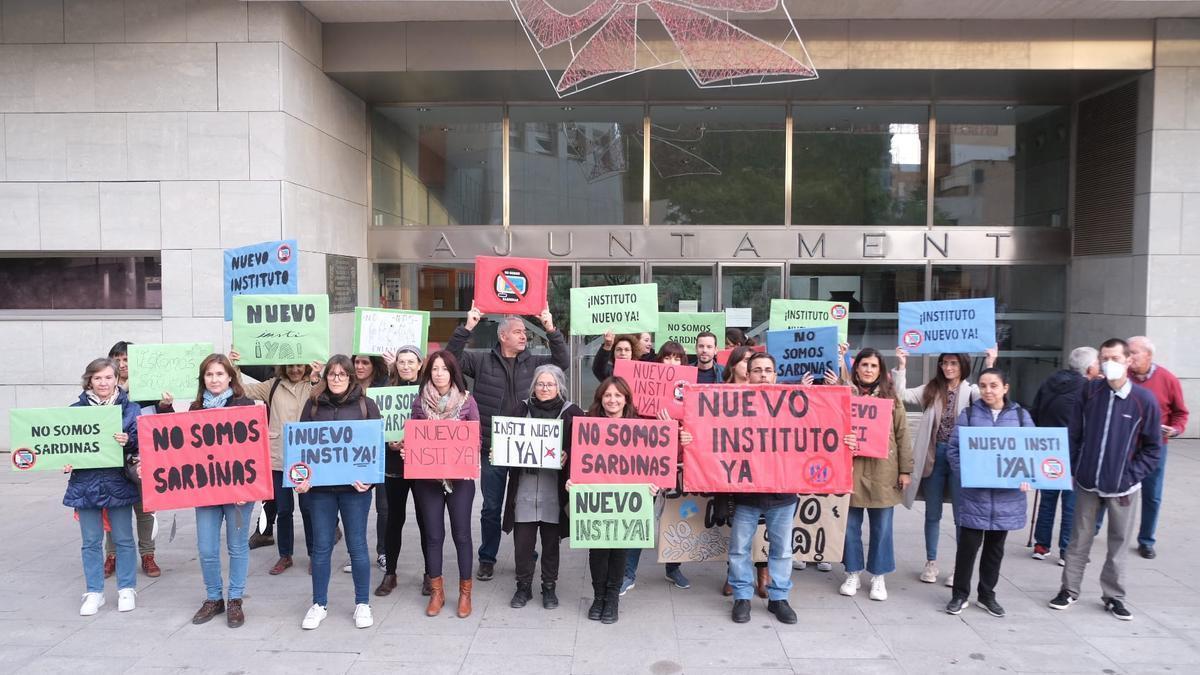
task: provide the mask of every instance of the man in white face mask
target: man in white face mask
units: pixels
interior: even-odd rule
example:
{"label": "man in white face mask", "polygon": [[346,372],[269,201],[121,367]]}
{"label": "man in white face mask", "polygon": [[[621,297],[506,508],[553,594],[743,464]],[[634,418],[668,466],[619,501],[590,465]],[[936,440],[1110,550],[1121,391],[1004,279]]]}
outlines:
{"label": "man in white face mask", "polygon": [[1148,390],[1133,385],[1128,376],[1129,346],[1124,340],[1113,338],[1102,343],[1099,355],[1103,380],[1088,382],[1076,411],[1080,422],[1070,426],[1071,469],[1074,479],[1075,502],[1072,537],[1067,552],[1060,593],[1049,603],[1052,609],[1065,610],[1078,599],[1089,555],[1096,532],[1094,527],[1099,509],[1108,511],[1107,554],[1100,578],[1102,597],[1106,610],[1119,620],[1132,620],[1132,615],[1126,607],[1122,568],[1127,551],[1126,542],[1132,534],[1135,494],[1141,487],[1141,481],[1153,472],[1159,462],[1162,440],[1158,402]]}

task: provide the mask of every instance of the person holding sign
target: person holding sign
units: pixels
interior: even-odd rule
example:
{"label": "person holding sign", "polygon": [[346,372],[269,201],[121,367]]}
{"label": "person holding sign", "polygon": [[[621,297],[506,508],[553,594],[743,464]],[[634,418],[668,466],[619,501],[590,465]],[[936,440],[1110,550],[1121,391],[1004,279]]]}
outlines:
{"label": "person holding sign", "polygon": [[597,380],[602,380],[612,376],[614,360],[640,360],[643,347],[639,337],[632,335],[614,335],[611,331],[604,334],[602,345],[597,351],[592,361],[592,371]]}
{"label": "person holding sign", "polygon": [[555,609],[559,603],[556,592],[559,564],[559,542],[569,531],[568,499],[565,483],[568,475],[567,454],[570,448],[573,418],[583,414],[582,409],[566,399],[567,389],[565,375],[557,366],[549,364],[537,367],[529,398],[522,404],[527,418],[543,420],[563,420],[558,449],[562,469],[514,468],[510,470],[502,527],[504,532],[512,533],[516,568],[516,589],[509,607],[522,608],[532,597],[532,582],[535,559],[535,546],[539,533],[541,538],[541,583],[542,604],[545,609]]}
{"label": "person holding sign", "polygon": [[[855,357],[850,376],[850,383],[858,396],[892,400],[892,417],[886,459],[856,456],[853,461],[854,487],[850,499],[843,559],[847,577],[839,590],[842,595],[855,596],[860,586],[860,574],[865,569],[872,574],[869,596],[871,600],[883,601],[888,598],[884,576],[895,571],[893,539],[893,523],[894,507],[902,501],[903,492],[911,482],[913,459],[905,410],[896,398],[895,390],[885,373],[882,355],[875,348],[865,348]],[[862,535],[863,520],[869,517],[869,554],[864,562]]]}
{"label": "person holding sign", "polygon": [[[63,466],[63,472],[71,474],[62,504],[75,510],[79,524],[82,542],[82,561],[86,588],[80,609],[81,616],[95,615],[104,603],[104,514],[106,510],[116,547],[116,566],[118,593],[118,610],[124,612],[136,609],[136,562],[132,524],[133,505],[141,501],[138,486],[127,478],[124,467],[73,470],[70,464]],[[121,409],[122,431],[113,435],[114,440],[123,446],[127,456],[137,450],[137,419],[141,408],[129,399],[127,393],[118,387],[118,365],[109,358],[98,358],[88,364],[82,377],[83,391],[71,407],[92,406],[115,406]]]}
{"label": "person holding sign", "polygon": [[[312,486],[307,476],[292,475],[292,480],[300,479],[295,488],[297,493],[308,496],[313,527],[312,579],[313,601],[302,622],[302,629],[315,630],[327,616],[328,590],[332,554],[339,518],[343,524],[346,545],[350,556],[355,598],[354,620],[356,628],[367,628],[374,624],[369,601],[371,568],[366,537],[367,521],[370,509],[372,485],[356,481],[352,485]],[[326,363],[321,381],[315,387],[301,414],[300,422],[326,422],[382,419],[378,407],[353,377],[354,367],[350,357],[337,353]]]}
{"label": "person holding sign", "polygon": [[[457,615],[465,619],[471,612],[473,543],[470,522],[475,489],[475,480],[416,480],[412,488],[424,526],[422,531],[426,572],[430,578],[431,594],[425,613],[430,617],[438,616],[445,603],[443,572],[443,548],[446,534],[445,517],[449,512],[452,538],[455,544],[460,582]],[[475,398],[466,391],[462,372],[453,354],[444,350],[431,353],[422,369],[418,380],[419,396],[414,402],[411,420],[448,420],[479,421],[480,415]]]}
{"label": "person holding sign", "polygon": [[[1027,493],[1031,484],[1022,482],[1019,489],[967,487],[960,469],[960,435],[955,433],[951,436],[947,455],[954,477],[960,488],[958,543],[952,597],[946,608],[947,613],[958,615],[967,606],[976,555],[982,545],[977,601],[978,605],[994,617],[1005,617],[1005,610],[996,600],[995,594],[1008,531],[1023,529],[1026,518]],[[1007,376],[1001,369],[989,368],[980,373],[978,384],[980,398],[959,414],[957,427],[1035,427],[1029,412],[1008,398],[1009,385]]]}
{"label": "person holding sign", "polygon": [[[923,412],[913,444],[914,466],[917,478],[904,491],[904,505],[911,510],[919,491],[923,492],[925,503],[924,534],[927,560],[919,578],[924,583],[936,583],[938,579],[937,555],[944,496],[948,491],[956,526],[958,522],[958,484],[953,480],[946,455],[958,416],[979,394],[978,388],[967,380],[972,372],[968,354],[946,353],[939,355],[934,377],[925,385],[907,389],[906,368],[908,352],[899,346],[895,351],[899,364],[891,373],[896,390],[905,404],[920,407]],[[993,367],[997,356],[995,347],[987,351],[985,367]],[[946,581],[947,586],[953,586],[953,574]]]}
{"label": "person holding sign", "polygon": [[[364,391],[373,387],[385,387],[394,384],[389,367],[384,357],[380,355],[354,354],[353,359],[355,380]],[[379,568],[386,571],[386,545],[389,511],[386,490],[375,490],[375,496],[377,541],[376,546],[376,562]],[[351,572],[351,566],[347,564],[342,567],[344,572]]]}
{"label": "person holding sign", "polygon": [[[198,554],[207,596],[205,601],[192,618],[192,623],[198,625],[208,622],[220,613],[226,613],[227,625],[233,629],[244,624],[243,596],[249,565],[249,536],[254,503],[240,503],[195,507]],[[196,399],[188,406],[191,411],[226,407],[255,405],[254,401],[246,397],[237,370],[224,354],[211,354],[200,363]],[[226,542],[229,560],[228,604],[223,596],[224,584],[221,566],[220,535],[222,520],[226,527]]]}

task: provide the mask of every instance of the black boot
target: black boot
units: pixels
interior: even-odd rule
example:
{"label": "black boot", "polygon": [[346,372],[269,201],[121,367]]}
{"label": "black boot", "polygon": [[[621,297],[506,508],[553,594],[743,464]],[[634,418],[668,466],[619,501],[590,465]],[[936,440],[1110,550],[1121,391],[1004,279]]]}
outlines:
{"label": "black boot", "polygon": [[588,611],[587,619],[597,621],[601,620],[605,601],[605,584],[601,583],[593,583],[594,599]]}
{"label": "black boot", "polygon": [[617,622],[619,617],[618,607],[619,603],[619,590],[611,590],[606,593],[601,618],[602,624],[612,624]]}
{"label": "black boot", "polygon": [[517,582],[517,588],[510,602],[510,607],[515,608],[523,608],[531,598],[531,583],[521,582]]}
{"label": "black boot", "polygon": [[542,586],[542,603],[544,609],[556,609],[559,605],[559,601],[556,594],[556,582],[547,582],[543,581]]}

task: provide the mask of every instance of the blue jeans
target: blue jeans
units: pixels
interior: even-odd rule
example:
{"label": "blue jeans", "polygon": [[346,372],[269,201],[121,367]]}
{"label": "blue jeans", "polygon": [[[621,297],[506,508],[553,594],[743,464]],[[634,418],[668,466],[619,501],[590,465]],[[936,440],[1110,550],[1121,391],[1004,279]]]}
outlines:
{"label": "blue jeans", "polygon": [[311,560],[312,554],[312,528],[307,494],[303,495],[294,494],[294,489],[283,485],[282,481],[283,471],[272,471],[272,475],[276,508],[276,539],[278,552],[281,557],[293,555],[294,547],[294,522],[293,518],[296,498],[298,498],[305,539],[306,552]]}
{"label": "blue jeans", "polygon": [[945,492],[949,490],[955,527],[958,523],[959,483],[952,472],[947,456],[949,444],[937,442],[934,468],[931,474],[923,479],[922,486],[925,499],[925,517],[924,530],[926,549],[926,561],[936,561],[937,555],[939,533],[943,510],[943,499]]}
{"label": "blue jeans", "polygon": [[1164,476],[1168,446],[1165,440],[1161,447],[1161,453],[1158,465],[1151,473],[1144,478],[1141,484],[1141,497],[1142,509],[1138,540],[1139,545],[1153,549],[1156,542],[1154,537],[1163,494]]}
{"label": "blue jeans", "polygon": [[[636,579],[636,575],[643,549],[630,549],[626,550],[625,570],[624,574],[625,578],[632,579]],[[665,563],[665,569],[668,574],[673,571],[680,568],[681,563]]]}
{"label": "blue jeans", "polygon": [[869,551],[865,566],[867,571],[876,576],[885,575],[895,571],[893,540],[893,507],[877,508],[849,507],[843,561],[847,573],[856,573],[864,570],[862,534],[863,517],[869,517]]}
{"label": "blue jeans", "polygon": [[313,602],[325,608],[328,604],[328,589],[331,566],[331,557],[339,515],[343,524],[346,545],[350,556],[355,594],[355,604],[369,604],[368,596],[372,563],[369,556],[366,534],[368,517],[372,501],[372,494],[370,490],[361,493],[356,491],[346,492],[315,491],[308,493],[311,522],[313,526],[312,582]]}
{"label": "blue jeans", "polygon": [[768,564],[770,579],[768,586],[768,596],[770,600],[787,600],[792,585],[791,578],[793,551],[791,544],[795,504],[787,504],[766,509],[739,503],[735,509],[731,526],[729,560],[729,581],[736,600],[748,600],[752,598],[755,588],[755,570],[751,555],[751,547],[760,517],[765,517],[769,547]]}
{"label": "blue jeans", "polygon": [[250,502],[239,506],[234,504],[200,507],[195,509],[199,558],[208,600],[221,600],[224,584],[222,576],[220,548],[220,535],[222,519],[226,526],[226,538],[230,571],[229,576],[228,599],[242,599],[249,567],[249,535],[254,504]]}
{"label": "blue jeans", "polygon": [[1050,549],[1053,536],[1054,522],[1057,504],[1061,501],[1062,509],[1059,534],[1058,549],[1061,555],[1065,552],[1070,542],[1075,499],[1075,493],[1070,490],[1042,490],[1040,494],[1040,502],[1035,525],[1034,536],[1035,545]]}
{"label": "blue jeans", "polygon": [[488,452],[486,447],[482,454],[481,479],[480,483],[483,499],[480,516],[480,528],[481,544],[478,550],[479,563],[496,563],[501,537],[501,521],[508,471],[508,466],[493,466],[488,460]]}
{"label": "blue jeans", "polygon": [[[104,593],[104,532],[101,509],[77,509],[82,544],[81,555],[87,592]],[[118,589],[136,588],[137,556],[134,541],[132,521],[133,505],[107,509],[111,527],[111,535],[116,547],[116,569]]]}

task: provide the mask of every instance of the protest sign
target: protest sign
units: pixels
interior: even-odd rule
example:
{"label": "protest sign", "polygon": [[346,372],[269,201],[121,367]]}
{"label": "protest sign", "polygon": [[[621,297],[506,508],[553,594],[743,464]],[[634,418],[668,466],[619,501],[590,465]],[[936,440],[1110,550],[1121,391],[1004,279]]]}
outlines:
{"label": "protest sign", "polygon": [[570,531],[570,548],[651,548],[653,544],[653,500],[648,485],[620,485],[606,484],[586,485],[574,484],[569,493]]}
{"label": "protest sign", "polygon": [[295,294],[298,290],[298,260],[296,239],[264,242],[243,247],[226,249],[224,253],[224,317],[227,322],[233,319],[233,296],[247,294],[259,295],[264,294]]}
{"label": "protest sign", "polygon": [[615,418],[575,417],[572,426],[572,446],[571,481],[577,484],[612,483],[637,483],[652,484],[665,489],[675,488],[678,451],[678,423],[673,420],[642,420]]}
{"label": "protest sign", "polygon": [[9,409],[11,463],[14,470],[61,470],[63,466],[70,465],[76,469],[90,469],[124,466],[124,455],[122,446],[114,440],[113,435],[123,431],[122,407],[114,406],[80,406],[76,407]]}
{"label": "protest sign", "polygon": [[324,295],[243,295],[234,297],[233,341],[240,353],[240,365],[284,365],[328,360],[329,354],[329,324],[328,297]]}
{"label": "protest sign", "polygon": [[899,344],[912,354],[967,353],[986,351],[996,345],[995,303],[993,298],[899,303]]}
{"label": "protest sign", "polygon": [[561,419],[542,419],[493,416],[491,420],[491,461],[492,465],[557,470],[562,468],[563,434],[563,424]]}
{"label": "protest sign", "polygon": [[380,355],[387,351],[394,351],[406,345],[413,345],[424,350],[426,346],[429,322],[429,311],[401,310],[355,307],[354,354]]}
{"label": "protest sign", "polygon": [[287,423],[284,429],[284,468],[283,485],[292,487],[307,478],[312,486],[349,485],[357,481],[368,484],[384,483],[385,461],[383,420],[339,420]]}
{"label": "protest sign", "polygon": [[845,303],[828,301],[772,299],[770,303],[770,310],[768,328],[773,331],[795,328],[811,328],[827,326],[837,326],[838,331],[837,343],[843,343],[848,341],[849,306]]}
{"label": "protest sign", "polygon": [[[794,560],[808,562],[840,562],[843,558],[845,537],[850,496],[846,494],[817,495],[801,494],[797,503],[790,540]],[[769,542],[765,526],[760,524],[755,534],[751,550],[751,557],[756,562],[767,562],[769,554]]]}
{"label": "protest sign", "polygon": [[203,360],[214,352],[212,343],[179,343],[175,344],[132,344],[128,346],[128,391],[131,401],[160,401],[164,392],[170,393],[175,399],[181,400],[193,398],[203,377],[198,368]]}
{"label": "protest sign", "polygon": [[856,435],[858,448],[853,452],[854,456],[883,459],[888,458],[890,451],[890,439],[892,428],[894,399],[886,398],[852,396],[851,401],[851,430]]}
{"label": "protest sign", "polygon": [[633,394],[633,403],[640,417],[657,418],[661,410],[667,410],[672,419],[680,419],[682,415],[683,388],[685,384],[696,384],[698,376],[698,370],[695,366],[671,365],[627,359],[614,360],[613,375],[624,378],[629,385]]}
{"label": "protest sign", "polygon": [[[716,357],[716,362],[723,367],[727,366],[728,360],[734,349],[735,348],[724,349],[718,350]],[[768,349],[765,344],[763,345],[756,345],[750,348],[754,352],[764,352]]]}
{"label": "protest sign", "polygon": [[959,456],[963,488],[1018,488],[1021,483],[1029,483],[1034,489],[1049,490],[1072,490],[1072,484],[1067,429],[1059,427],[981,427],[959,426]]}
{"label": "protest sign", "polygon": [[663,507],[658,520],[659,530],[657,553],[659,563],[669,563],[723,561],[728,559],[729,539],[729,521],[715,517],[716,499],[728,497],[684,493],[663,500]]}
{"label": "protest sign", "polygon": [[269,434],[266,406],[235,406],[167,414],[143,415],[138,418],[138,441],[142,480],[142,504],[147,511],[153,511],[266,500],[273,498]]}
{"label": "protest sign", "polygon": [[684,448],[684,489],[689,492],[842,493],[852,491],[852,456],[842,439],[850,430],[850,391],[848,387],[832,386],[804,387],[785,385],[700,385],[686,387],[684,391],[684,426],[693,435],[693,442]]}
{"label": "protest sign", "polygon": [[753,326],[752,308],[725,308],[726,324],[729,327],[749,328]]}
{"label": "protest sign", "polygon": [[476,421],[444,420],[410,420],[405,424],[405,462],[404,477],[408,479],[457,479],[478,480],[480,473],[480,423]]}
{"label": "protest sign", "polygon": [[599,335],[607,332],[620,333],[652,332],[658,329],[658,312],[657,283],[579,288],[570,288],[570,323],[572,333],[576,335]]}
{"label": "protest sign", "polygon": [[474,306],[482,313],[525,315],[539,315],[547,306],[548,272],[548,259],[476,256],[475,263]]}
{"label": "protest sign", "polygon": [[767,351],[776,358],[777,383],[800,383],[806,373],[812,373],[815,381],[822,382],[827,370],[839,374],[837,328],[833,326],[792,329],[767,332]]}
{"label": "protest sign", "polygon": [[682,312],[660,312],[658,326],[654,333],[656,351],[661,349],[668,341],[678,342],[688,354],[696,354],[696,340],[699,333],[708,331],[717,336],[717,345],[724,344],[725,314],[721,312],[686,313]]}
{"label": "protest sign", "polygon": [[411,414],[414,401],[418,398],[418,386],[399,386],[397,387],[372,387],[367,390],[367,395],[374,400],[379,408],[383,422],[385,441],[391,442],[404,440],[404,426]]}

